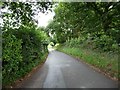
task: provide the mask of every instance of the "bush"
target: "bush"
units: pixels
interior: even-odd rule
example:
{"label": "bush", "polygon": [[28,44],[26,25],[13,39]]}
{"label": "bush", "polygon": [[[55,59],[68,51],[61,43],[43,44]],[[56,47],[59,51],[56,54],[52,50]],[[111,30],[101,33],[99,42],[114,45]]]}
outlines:
{"label": "bush", "polygon": [[81,37],[77,38],[73,38],[69,40],[66,41],[66,46],[73,47],[79,47],[85,40],[85,38],[84,37]]}
{"label": "bush", "polygon": [[114,39],[113,41],[113,38],[107,35],[103,35],[105,34],[98,36],[100,37],[95,36],[97,37],[95,38],[90,37],[90,36],[86,38],[82,36],[78,38],[73,38],[69,40],[66,41],[65,45],[71,47],[81,47],[86,48],[97,49],[101,51],[109,52],[113,52],[118,53],[119,44],[118,46],[117,41],[116,43]]}
{"label": "bush", "polygon": [[48,40],[47,35],[42,31],[39,30],[41,29],[37,29],[33,26],[22,26],[18,29],[9,29],[3,33],[3,72],[3,86],[8,85],[13,82],[17,79],[20,78],[30,71],[31,71],[32,68],[40,63],[43,58],[42,56],[47,52],[47,46]]}
{"label": "bush", "polygon": [[18,39],[13,35],[9,35],[5,37],[4,36],[3,45],[3,51],[2,49],[3,53],[3,58],[2,56],[3,61],[2,68],[3,66],[2,70],[3,68],[2,73],[2,79],[3,77],[2,83],[5,84],[5,83],[7,84],[12,81],[15,80],[16,76],[17,77],[16,75],[18,75],[19,66],[22,61],[22,55],[21,53],[22,49],[22,45],[21,47],[22,40]]}
{"label": "bush", "polygon": [[118,45],[115,41],[114,39],[113,41],[113,38],[109,36],[105,35],[102,35],[98,38],[97,36],[94,40],[94,41],[96,48],[102,49],[104,51],[111,51],[116,52],[118,49]]}
{"label": "bush", "polygon": [[[24,61],[21,65],[22,68],[23,66],[22,70],[24,68],[25,71],[27,69],[29,72],[29,68],[36,65],[36,62],[37,64],[43,55],[47,50],[47,49],[44,45],[45,41],[47,38],[47,36],[43,32],[39,30],[34,27],[21,27],[20,30],[19,30],[16,32],[15,33],[16,37],[20,39],[22,39],[23,43],[22,44],[22,51],[23,61]],[[26,65],[30,67],[28,68],[26,68]]]}

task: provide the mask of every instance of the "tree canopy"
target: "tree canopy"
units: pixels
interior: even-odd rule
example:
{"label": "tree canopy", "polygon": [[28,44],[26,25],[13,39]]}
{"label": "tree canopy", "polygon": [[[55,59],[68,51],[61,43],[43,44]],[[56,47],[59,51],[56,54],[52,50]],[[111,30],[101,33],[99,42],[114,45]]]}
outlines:
{"label": "tree canopy", "polygon": [[61,42],[62,43],[73,38],[83,37],[87,40],[88,39],[92,40],[97,45],[95,46],[100,47],[102,48],[108,46],[109,48],[109,50],[112,46],[117,45],[120,43],[120,22],[120,9],[119,11],[120,6],[120,2],[83,2],[67,2],[65,3],[59,3],[58,7],[55,10],[56,16],[55,16],[53,21],[48,26],[47,31],[51,32],[54,36],[57,42]]}

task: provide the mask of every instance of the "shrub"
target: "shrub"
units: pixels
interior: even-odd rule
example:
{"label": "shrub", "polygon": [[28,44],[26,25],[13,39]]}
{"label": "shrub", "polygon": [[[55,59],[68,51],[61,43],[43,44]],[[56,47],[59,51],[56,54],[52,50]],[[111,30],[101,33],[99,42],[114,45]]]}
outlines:
{"label": "shrub", "polygon": [[114,39],[113,41],[113,38],[107,35],[102,34],[102,36],[101,34],[98,38],[96,35],[96,38],[88,37],[86,38],[82,36],[78,38],[73,38],[69,40],[66,41],[65,45],[71,47],[81,47],[86,48],[97,49],[101,51],[112,52],[118,53],[119,44],[118,46],[117,41],[116,43]]}
{"label": "shrub", "polygon": [[73,47],[79,47],[85,40],[85,38],[81,36],[81,37],[76,38],[72,38],[72,39],[66,41],[66,46]]}
{"label": "shrub", "polygon": [[18,29],[9,29],[3,33],[3,72],[3,86],[8,85],[11,83],[13,83],[16,79],[20,78],[30,71],[31,71],[32,68],[40,63],[43,58],[43,56],[47,51],[47,47],[48,39],[46,34],[42,31],[39,30],[41,29],[37,29],[33,26],[22,26]]}
{"label": "shrub", "polygon": [[104,51],[113,51],[113,52],[117,51],[118,47],[118,45],[115,41],[114,39],[113,41],[113,38],[107,35],[101,35],[100,37],[96,37],[94,40],[95,46],[98,48],[103,50]]}
{"label": "shrub", "polygon": [[2,70],[3,68],[2,72],[2,76],[3,78],[2,82],[3,84],[7,83],[6,84],[12,81],[17,77],[16,75],[18,74],[19,66],[19,65],[22,61],[22,55],[21,53],[22,49],[22,45],[21,47],[22,40],[18,39],[13,35],[10,35],[9,33],[9,35],[3,38],[4,39],[3,42],[3,51],[2,49],[3,53],[3,58],[2,56],[3,61],[2,68],[3,66]]}

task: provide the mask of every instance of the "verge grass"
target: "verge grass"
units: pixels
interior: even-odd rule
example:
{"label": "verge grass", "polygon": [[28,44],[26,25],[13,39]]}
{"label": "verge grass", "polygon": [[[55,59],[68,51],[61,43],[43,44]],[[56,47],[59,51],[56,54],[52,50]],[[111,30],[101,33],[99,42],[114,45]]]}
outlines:
{"label": "verge grass", "polygon": [[119,71],[118,68],[119,70],[118,65],[118,55],[111,54],[105,53],[96,52],[90,49],[80,48],[82,47],[76,48],[66,47],[64,46],[58,49],[58,50],[70,55],[71,55],[86,62],[86,63],[90,64],[95,67],[98,68],[113,78],[118,80],[119,77],[120,79],[120,76],[118,72]]}

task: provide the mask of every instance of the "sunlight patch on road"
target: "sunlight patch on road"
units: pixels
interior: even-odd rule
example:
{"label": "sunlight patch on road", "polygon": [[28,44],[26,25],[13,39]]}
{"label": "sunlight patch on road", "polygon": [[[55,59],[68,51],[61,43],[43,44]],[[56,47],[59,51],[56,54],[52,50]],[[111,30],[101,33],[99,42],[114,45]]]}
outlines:
{"label": "sunlight patch on road", "polygon": [[49,53],[50,52],[56,50],[53,48],[48,48]]}
{"label": "sunlight patch on road", "polygon": [[50,52],[55,50],[49,43],[48,48],[49,53]]}

